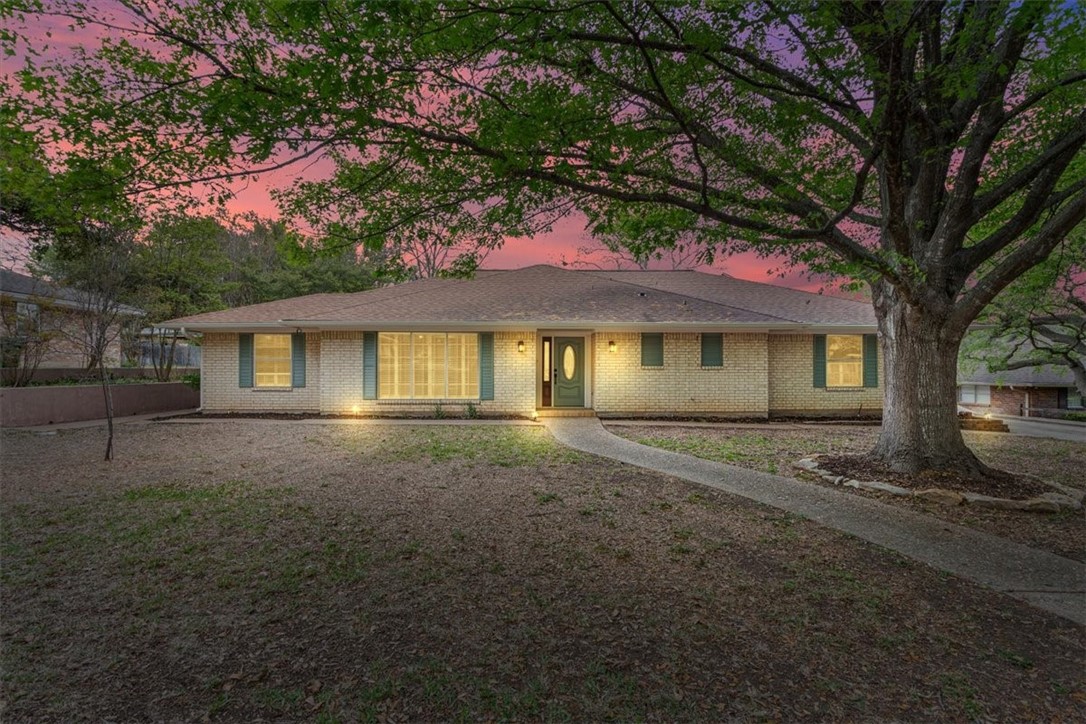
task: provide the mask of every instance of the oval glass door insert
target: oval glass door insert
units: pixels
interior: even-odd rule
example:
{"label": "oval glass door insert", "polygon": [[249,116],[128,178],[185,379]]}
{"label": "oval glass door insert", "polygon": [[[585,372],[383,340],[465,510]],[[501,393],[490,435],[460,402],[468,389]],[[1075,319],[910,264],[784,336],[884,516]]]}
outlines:
{"label": "oval glass door insert", "polygon": [[573,380],[576,370],[576,366],[575,351],[572,345],[566,345],[563,354],[563,359],[562,363],[564,376],[566,380]]}

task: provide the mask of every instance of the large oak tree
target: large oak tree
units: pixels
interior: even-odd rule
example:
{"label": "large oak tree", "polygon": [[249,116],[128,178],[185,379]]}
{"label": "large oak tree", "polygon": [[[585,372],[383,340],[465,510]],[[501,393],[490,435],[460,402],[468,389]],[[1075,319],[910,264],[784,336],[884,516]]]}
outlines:
{"label": "large oak tree", "polygon": [[870,285],[885,359],[885,419],[875,454],[904,472],[938,466],[976,473],[983,469],[962,441],[955,414],[955,362],[961,339],[973,320],[1006,285],[1046,258],[1086,214],[1086,87],[1084,10],[1073,2],[840,2],[668,3],[655,1],[557,0],[550,2],[251,2],[220,0],[171,6],[125,0],[110,8],[56,0],[41,12],[80,24],[103,42],[54,62],[33,62],[21,77],[29,122],[85,155],[124,153],[143,162],[131,169],[130,188],[138,194],[197,180],[208,185],[257,170],[326,159],[332,172],[283,190],[283,208],[340,239],[378,243],[432,227],[488,239],[530,232],[575,209],[608,234],[623,229],[646,248],[691,232],[709,254],[751,247]]}

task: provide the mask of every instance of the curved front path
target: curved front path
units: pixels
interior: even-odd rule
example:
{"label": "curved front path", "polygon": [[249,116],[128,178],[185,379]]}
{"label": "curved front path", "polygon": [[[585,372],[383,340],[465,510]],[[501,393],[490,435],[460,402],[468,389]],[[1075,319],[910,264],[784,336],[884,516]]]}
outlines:
{"label": "curved front path", "polygon": [[858,496],[770,474],[762,473],[642,445],[613,435],[595,418],[546,418],[544,423],[558,441],[572,448],[690,481],[782,509],[879,545],[919,561],[1002,592],[1086,626],[1086,565],[1078,562],[910,511]]}

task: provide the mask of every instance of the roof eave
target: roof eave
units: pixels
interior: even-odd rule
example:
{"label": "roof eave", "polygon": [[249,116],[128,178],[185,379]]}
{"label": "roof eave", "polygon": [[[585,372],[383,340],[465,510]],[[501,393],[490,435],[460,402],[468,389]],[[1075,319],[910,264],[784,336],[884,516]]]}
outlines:
{"label": "roof eave", "polygon": [[547,330],[647,331],[668,332],[732,331],[778,333],[803,333],[850,334],[872,332],[876,329],[874,324],[806,324],[786,322],[682,322],[678,321],[656,322],[637,321],[543,320],[450,321],[444,320],[398,321],[349,321],[298,319],[285,319],[271,322],[185,322],[181,320],[158,323],[158,327],[202,332],[206,331],[253,332],[275,330],[317,331],[326,330],[351,331],[446,331]]}

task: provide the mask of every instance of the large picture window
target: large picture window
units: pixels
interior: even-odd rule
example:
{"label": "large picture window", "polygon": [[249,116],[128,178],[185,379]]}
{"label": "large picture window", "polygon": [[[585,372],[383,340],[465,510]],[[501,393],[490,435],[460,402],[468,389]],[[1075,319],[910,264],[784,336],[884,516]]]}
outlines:
{"label": "large picture window", "polygon": [[863,386],[863,335],[827,335],[826,374],[826,382],[828,387],[837,387],[858,388]]}
{"label": "large picture window", "polygon": [[477,334],[463,333],[407,333],[381,332],[378,339],[378,375],[379,397],[385,399],[473,399],[479,397],[479,342]]}
{"label": "large picture window", "polygon": [[289,388],[292,384],[292,349],[291,336],[287,334],[254,334],[253,338],[255,387],[282,387]]}

